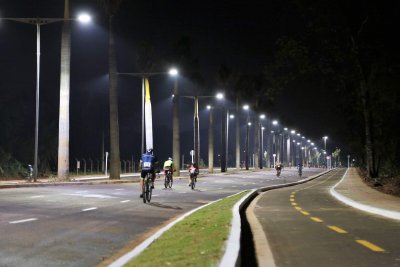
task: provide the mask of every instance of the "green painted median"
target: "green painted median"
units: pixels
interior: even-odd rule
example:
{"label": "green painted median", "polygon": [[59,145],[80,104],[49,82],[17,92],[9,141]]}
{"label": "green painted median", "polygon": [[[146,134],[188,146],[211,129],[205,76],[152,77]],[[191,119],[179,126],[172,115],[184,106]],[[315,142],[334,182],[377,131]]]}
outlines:
{"label": "green painted median", "polygon": [[124,266],[172,266],[176,267],[183,266],[216,266],[219,262],[224,252],[225,243],[229,236],[232,217],[232,208],[247,192],[242,193],[229,197],[225,198],[202,209],[190,215],[186,218],[175,225],[154,242],[138,256]]}

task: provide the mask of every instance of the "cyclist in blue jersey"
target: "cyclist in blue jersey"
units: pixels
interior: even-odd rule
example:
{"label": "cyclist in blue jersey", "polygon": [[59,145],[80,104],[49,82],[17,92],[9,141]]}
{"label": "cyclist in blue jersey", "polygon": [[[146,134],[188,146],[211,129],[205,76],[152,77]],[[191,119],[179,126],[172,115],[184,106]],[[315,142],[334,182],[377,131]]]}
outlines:
{"label": "cyclist in blue jersey", "polygon": [[[152,189],[154,188],[155,172],[155,168],[158,163],[157,157],[153,155],[153,149],[149,148],[146,152],[147,153],[142,154],[141,159],[141,174],[140,185],[140,189],[142,192],[143,182],[143,181],[147,174],[149,173],[151,174],[152,184]],[[141,193],[140,198],[144,197]]]}

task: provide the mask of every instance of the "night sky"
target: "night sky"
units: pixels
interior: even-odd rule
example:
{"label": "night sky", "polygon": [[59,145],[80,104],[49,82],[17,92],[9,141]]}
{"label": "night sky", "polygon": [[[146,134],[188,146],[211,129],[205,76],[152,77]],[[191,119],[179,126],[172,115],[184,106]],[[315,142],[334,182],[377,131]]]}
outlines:
{"label": "night sky", "polygon": [[[139,43],[145,41],[154,45],[156,54],[162,57],[181,36],[188,36],[193,44],[192,53],[199,61],[201,73],[205,82],[203,91],[213,95],[218,89],[217,76],[220,65],[224,64],[236,72],[247,74],[261,73],[265,65],[273,59],[275,42],[278,37],[297,30],[288,26],[297,18],[293,15],[288,1],[165,1],[147,0],[133,1],[125,0],[114,20],[119,72],[138,72],[135,62]],[[81,25],[76,22],[72,23],[71,73],[70,158],[100,158],[102,132],[106,133],[106,151],[109,140],[107,135],[108,119],[108,94],[107,31],[104,12],[94,0],[71,0],[71,16],[76,16],[81,10],[92,14],[92,24]],[[23,155],[22,151],[33,151],[27,156],[18,156],[23,161],[29,161],[33,154],[36,60],[35,26],[0,20],[0,100],[2,114],[0,119],[9,121],[6,128],[1,127],[0,147],[7,147],[7,138],[11,136],[20,138],[19,147],[7,148],[14,151],[16,155]],[[334,136],[341,124],[334,98],[335,92],[322,90],[290,88],[281,93],[273,106],[265,107],[268,119],[278,119],[285,126],[299,131],[322,147],[322,135],[329,135],[328,146],[341,145],[340,136]],[[51,146],[56,156],[58,132],[59,81],[61,34],[61,23],[41,26],[41,51],[40,120],[39,147]],[[119,77],[120,144],[121,160],[140,157],[141,108],[141,81],[137,77]],[[159,151],[160,158],[171,156],[172,92],[173,80],[166,75],[151,77],[150,82],[155,132],[155,149]],[[0,17],[63,17],[63,0],[16,0],[10,1],[0,0]],[[187,158],[192,147],[192,119],[193,101],[181,99],[182,152]],[[208,100],[201,100],[200,106],[201,148],[201,158],[207,159],[207,137],[208,113],[205,109]],[[182,76],[178,82],[181,95],[194,95],[194,86]],[[234,154],[234,137],[230,137],[231,145],[230,149]],[[219,112],[215,112],[216,125],[221,119]],[[157,71],[166,71],[170,66],[166,64]],[[215,134],[217,141],[220,136],[218,124]],[[219,153],[218,141],[215,154]],[[233,126],[229,132],[235,132]]]}

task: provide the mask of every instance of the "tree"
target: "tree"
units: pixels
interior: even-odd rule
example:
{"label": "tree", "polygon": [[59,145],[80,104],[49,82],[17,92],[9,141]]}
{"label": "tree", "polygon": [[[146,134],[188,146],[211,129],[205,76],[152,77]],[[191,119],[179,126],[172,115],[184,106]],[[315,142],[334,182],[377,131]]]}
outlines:
{"label": "tree", "polygon": [[103,7],[107,15],[108,19],[108,25],[109,37],[108,42],[109,46],[108,49],[109,71],[109,97],[110,119],[110,179],[120,179],[120,160],[119,137],[118,109],[118,98],[117,75],[117,64],[115,48],[114,34],[112,25],[113,19],[121,4],[123,0],[98,0]]}
{"label": "tree", "polygon": [[61,59],[60,93],[59,122],[58,156],[58,166],[57,171],[59,180],[65,180],[69,179],[69,112],[70,90],[70,59],[71,51],[70,53],[71,43],[70,25],[69,16],[69,0],[65,0],[64,13],[64,18],[62,34]]}

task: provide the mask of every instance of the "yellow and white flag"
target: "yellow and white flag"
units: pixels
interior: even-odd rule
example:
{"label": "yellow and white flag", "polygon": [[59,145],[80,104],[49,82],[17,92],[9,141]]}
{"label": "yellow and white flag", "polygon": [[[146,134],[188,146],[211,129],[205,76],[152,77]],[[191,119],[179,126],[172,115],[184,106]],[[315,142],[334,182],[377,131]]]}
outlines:
{"label": "yellow and white flag", "polygon": [[153,138],[152,119],[152,110],[151,106],[150,93],[149,82],[147,78],[145,80],[145,126],[146,146],[146,150],[150,148],[154,149],[153,144]]}

